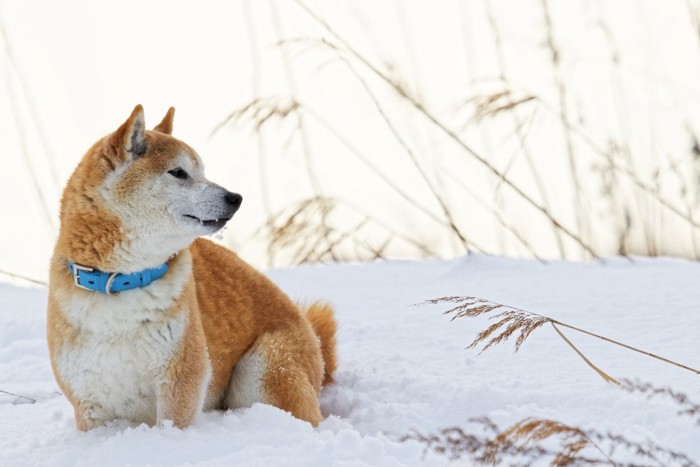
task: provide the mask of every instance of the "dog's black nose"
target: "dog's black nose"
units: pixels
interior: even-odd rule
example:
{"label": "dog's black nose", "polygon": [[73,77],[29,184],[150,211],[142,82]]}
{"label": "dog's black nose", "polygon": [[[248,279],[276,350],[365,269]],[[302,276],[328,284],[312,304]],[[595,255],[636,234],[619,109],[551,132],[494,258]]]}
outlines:
{"label": "dog's black nose", "polygon": [[227,192],[224,196],[224,197],[226,201],[234,210],[238,210],[242,202],[242,197],[240,194],[229,192]]}

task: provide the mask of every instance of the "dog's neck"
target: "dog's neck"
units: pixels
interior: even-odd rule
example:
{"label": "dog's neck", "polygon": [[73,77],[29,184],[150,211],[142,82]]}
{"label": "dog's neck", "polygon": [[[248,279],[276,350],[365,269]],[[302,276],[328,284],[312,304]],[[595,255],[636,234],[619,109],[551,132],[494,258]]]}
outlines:
{"label": "dog's neck", "polygon": [[121,243],[124,233],[122,224],[118,217],[107,210],[97,190],[101,180],[94,181],[89,183],[87,173],[94,174],[98,173],[107,174],[108,170],[100,165],[99,161],[86,157],[80,163],[69,180],[64,191],[61,203],[60,218],[60,230],[55,249],[55,253],[64,258],[84,266],[102,270],[110,270],[117,265],[111,261],[114,247]]}
{"label": "dog's neck", "polygon": [[[133,230],[124,225],[118,217],[105,207],[98,193],[91,190],[72,189],[70,182],[64,197],[61,215],[61,227],[55,252],[66,261],[101,271],[119,273],[133,273],[158,267],[166,263],[181,251],[188,247],[194,239],[189,237],[177,238],[162,235],[158,236]],[[72,198],[70,203],[66,202],[68,197]]]}
{"label": "dog's neck", "polygon": [[[130,248],[129,242],[112,245],[108,244],[110,237],[102,238],[93,238],[93,242],[82,242],[80,237],[64,239],[57,244],[57,253],[63,258],[66,263],[71,262],[80,266],[108,273],[129,274],[159,268],[163,265],[169,263],[190,245],[184,245],[173,253],[171,249],[153,247],[150,251],[146,248]],[[79,246],[69,250],[59,249],[60,244],[64,245],[69,244]]]}

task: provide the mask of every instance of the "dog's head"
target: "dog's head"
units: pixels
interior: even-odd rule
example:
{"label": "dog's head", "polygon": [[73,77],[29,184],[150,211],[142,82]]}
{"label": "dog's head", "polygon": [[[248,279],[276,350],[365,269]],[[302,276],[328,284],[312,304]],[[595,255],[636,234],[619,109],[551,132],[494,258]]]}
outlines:
{"label": "dog's head", "polygon": [[[99,258],[81,259],[86,263],[94,267],[123,272],[156,265],[187,246],[198,236],[213,233],[222,228],[240,207],[242,197],[223,188],[204,177],[202,160],[192,148],[172,136],[174,109],[169,110],[161,123],[151,131],[145,130],[143,107],[138,105],[127,120],[113,133],[102,139],[89,150],[69,181],[63,196],[61,218],[61,237],[73,238],[68,242],[59,240],[59,245],[84,251],[63,252],[74,261],[81,262],[80,255],[93,255]],[[76,240],[76,235],[90,237]],[[85,226],[85,222],[97,225]]]}

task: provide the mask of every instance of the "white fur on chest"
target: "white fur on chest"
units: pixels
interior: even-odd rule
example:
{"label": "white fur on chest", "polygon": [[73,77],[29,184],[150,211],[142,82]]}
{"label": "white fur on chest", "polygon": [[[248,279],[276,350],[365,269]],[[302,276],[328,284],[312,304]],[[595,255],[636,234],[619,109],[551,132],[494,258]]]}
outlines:
{"label": "white fur on chest", "polygon": [[104,419],[125,418],[138,422],[155,423],[157,414],[158,387],[165,381],[168,365],[178,348],[186,323],[183,318],[165,323],[142,323],[141,328],[127,333],[99,334],[89,332],[83,333],[77,345],[63,348],[57,360],[58,371],[77,399],[84,402],[98,406]]}
{"label": "white fur on chest", "polygon": [[78,339],[58,349],[56,363],[58,372],[78,400],[97,407],[98,417],[107,419],[122,418],[152,424],[156,422],[157,391],[164,380],[169,364],[179,347],[187,325],[188,310],[170,310],[182,292],[191,270],[188,257],[178,261],[165,277],[142,289],[136,289],[111,296],[95,292],[69,291],[66,295],[57,297],[62,311],[70,323],[79,330]]}

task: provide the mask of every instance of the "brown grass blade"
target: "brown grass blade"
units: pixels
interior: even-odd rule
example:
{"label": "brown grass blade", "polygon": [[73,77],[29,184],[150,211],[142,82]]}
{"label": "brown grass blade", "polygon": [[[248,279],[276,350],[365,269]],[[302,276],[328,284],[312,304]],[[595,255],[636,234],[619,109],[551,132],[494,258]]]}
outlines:
{"label": "brown grass blade", "polygon": [[[625,466],[642,466],[653,465],[697,467],[697,463],[685,454],[649,441],[643,443],[631,440],[622,435],[585,429],[549,419],[526,418],[503,430],[487,417],[468,420],[478,429],[455,427],[445,428],[434,434],[422,434],[416,431],[402,437],[401,442],[412,440],[424,444],[425,449],[455,460],[467,458],[470,465],[536,465],[569,466],[602,465]],[[612,456],[618,456],[625,460],[617,460]]]}
{"label": "brown grass blade", "polygon": [[277,96],[272,96],[268,97],[257,97],[237,109],[233,111],[212,130],[211,135],[215,134],[228,124],[249,122],[253,124],[253,128],[255,132],[259,132],[264,125],[274,119],[284,120],[289,116],[297,112],[299,106],[299,102],[293,99]]}
{"label": "brown grass blade", "polygon": [[29,282],[39,285],[46,286],[49,284],[45,281],[28,277],[23,275],[18,274],[9,272],[4,270],[0,270],[0,274],[2,274],[10,277]]}
{"label": "brown grass blade", "polygon": [[379,69],[360,53],[345,39],[339,34],[322,18],[300,0],[296,0],[297,4],[315,21],[325,29],[351,54],[371,71],[390,86],[403,98],[466,152],[517,194],[521,198],[541,213],[558,229],[575,242],[586,252],[598,261],[603,261],[595,252],[591,246],[578,234],[574,232],[559,222],[548,209],[536,201],[502,172],[500,171],[483,156],[477,152],[422,104],[419,100],[406,91],[406,89],[384,72]]}
{"label": "brown grass blade", "polygon": [[456,305],[442,313],[451,316],[452,320],[463,317],[474,318],[497,311],[498,313],[487,318],[499,320],[478,333],[474,340],[469,344],[468,348],[474,348],[483,343],[482,352],[496,345],[504,342],[517,333],[518,337],[515,344],[516,353],[530,335],[545,323],[551,323],[555,330],[564,341],[576,351],[586,363],[608,382],[619,383],[596,366],[577,348],[568,340],[558,328],[560,326],[582,333],[689,371],[700,375],[700,370],[679,363],[652,353],[609,338],[540,314],[504,305],[481,298],[470,296],[449,296],[424,301],[418,305],[448,303]]}
{"label": "brown grass blade", "polygon": [[12,404],[15,405],[24,403],[33,404],[37,402],[37,400],[33,398],[28,397],[16,394],[8,391],[0,390],[0,395],[4,395],[12,397],[16,398],[15,399]]}
{"label": "brown grass blade", "polygon": [[[550,465],[564,466],[574,464],[582,450],[593,445],[584,431],[578,428],[569,426],[553,420],[543,419],[524,419],[499,434],[492,444],[491,457],[495,460],[501,447],[510,444],[536,444],[550,438],[558,437],[562,439],[561,448],[555,453]],[[597,448],[601,454],[606,455],[601,449]]]}
{"label": "brown grass blade", "polygon": [[595,365],[563,334],[555,324],[554,322],[550,322],[552,326],[562,339],[583,359],[586,364],[587,364],[603,378],[607,382],[613,383],[619,385],[620,385],[619,381],[610,376]]}
{"label": "brown grass blade", "polygon": [[700,425],[700,405],[690,400],[686,394],[668,387],[658,387],[651,384],[642,382],[637,380],[621,379],[621,388],[630,393],[638,393],[644,395],[649,399],[656,397],[661,397],[669,399],[679,406],[678,415],[691,417],[695,419],[696,424]]}
{"label": "brown grass blade", "polygon": [[465,297],[453,296],[427,300],[421,304],[453,303],[455,306],[442,313],[451,316],[451,320],[465,317],[473,318],[488,314],[495,311],[501,311],[496,314],[488,317],[488,319],[497,321],[477,334],[474,340],[466,348],[475,348],[483,344],[482,352],[496,345],[507,341],[512,337],[517,334],[515,342],[515,352],[519,351],[524,342],[533,332],[552,319],[523,310],[507,306],[476,297]]}
{"label": "brown grass blade", "polygon": [[[470,465],[520,465],[582,466],[589,465],[638,466],[654,465],[696,467],[697,463],[685,454],[649,441],[639,442],[629,439],[622,435],[585,429],[549,419],[525,418],[503,430],[486,416],[469,420],[477,429],[453,427],[443,429],[436,433],[427,435],[414,431],[402,437],[401,442],[413,440],[424,444],[426,451],[432,451],[453,460],[467,458]],[[625,459],[618,461],[613,457]]]}

